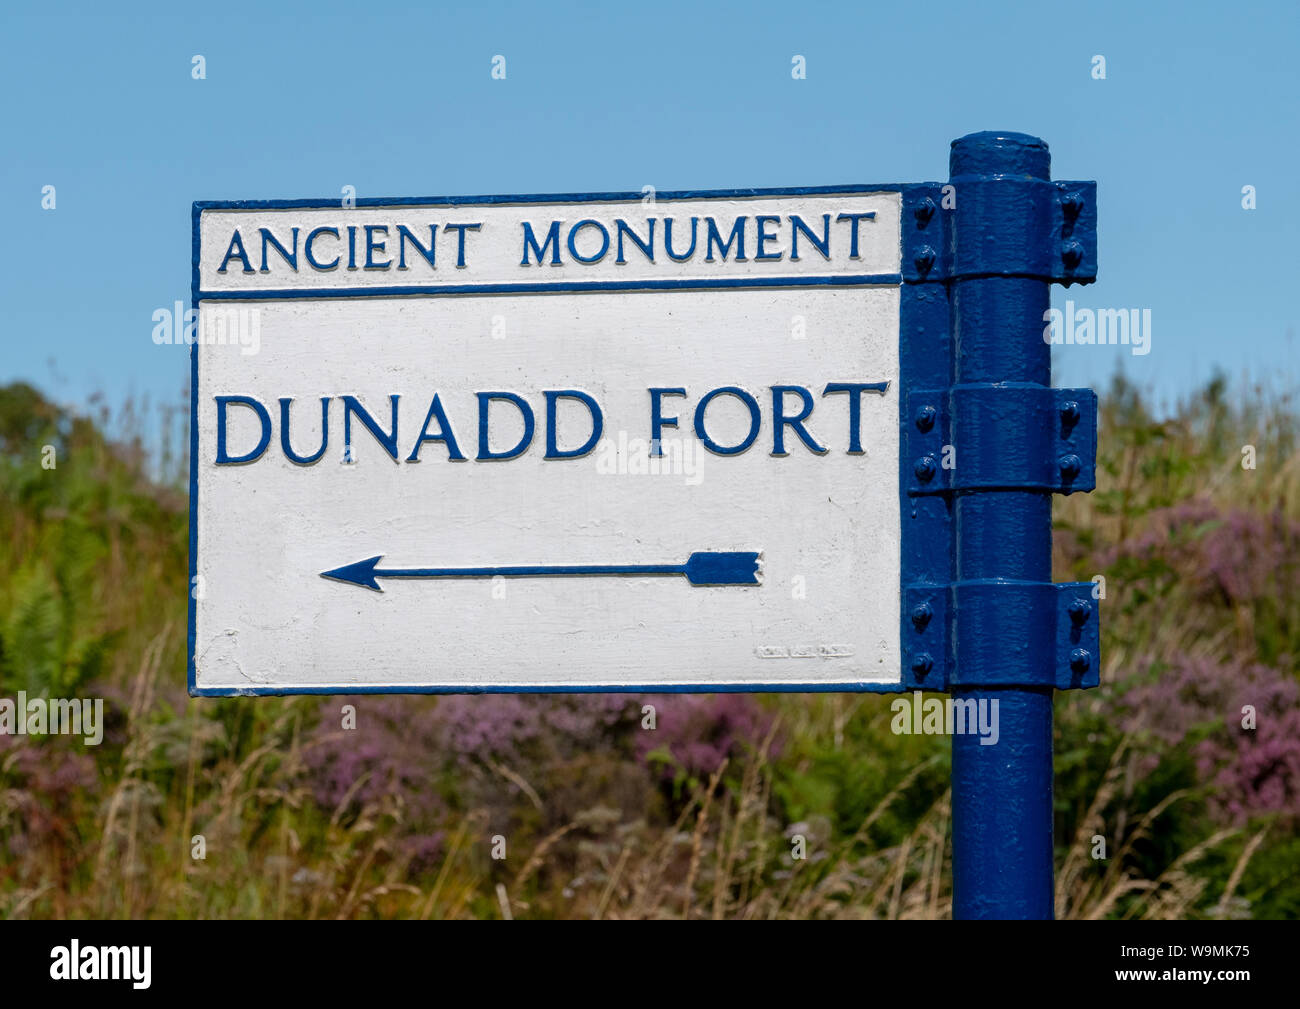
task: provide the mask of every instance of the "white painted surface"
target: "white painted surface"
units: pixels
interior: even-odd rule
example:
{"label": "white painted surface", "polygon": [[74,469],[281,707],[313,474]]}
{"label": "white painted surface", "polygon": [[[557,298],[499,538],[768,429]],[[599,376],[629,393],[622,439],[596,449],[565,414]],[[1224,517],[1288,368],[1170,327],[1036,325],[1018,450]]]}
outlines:
{"label": "white painted surface", "polygon": [[[641,686],[826,686],[899,680],[898,288],[886,286],[258,301],[239,305],[260,310],[257,354],[226,346],[199,346],[198,536],[195,682],[198,689]],[[611,473],[602,447],[582,459],[545,461],[544,389],[579,389],[594,395],[604,411],[604,439],[648,439],[651,386],[685,386],[688,397],[664,399],[664,413],[681,419],[664,437],[680,438],[699,474]],[[694,587],[681,575],[381,581],[383,592],[321,578],[320,572],[382,553],[382,567],[680,563],[701,550],[762,551],[762,585]],[[898,196],[770,200],[772,214],[878,211],[876,236],[860,261],[812,254],[800,264],[684,264],[678,273],[647,266],[652,277],[761,274],[766,266],[825,275],[898,271]],[[695,406],[707,391],[727,384],[749,389],[764,411],[760,435],[747,453],[727,458],[702,452],[690,428]],[[510,390],[527,398],[538,420],[532,447],[520,459],[477,462],[477,391]],[[270,408],[274,433],[267,453],[248,465],[215,466],[216,395],[250,395]],[[815,456],[787,429],[787,457],[772,457],[771,385],[808,386],[816,399],[808,430],[830,451]],[[344,395],[355,395],[386,428],[391,394],[401,395],[396,463],[362,427],[353,423],[354,462],[341,461]],[[521,271],[516,241],[475,246],[470,267],[453,273],[455,284],[517,282]],[[315,466],[294,466],[280,452],[277,400],[294,397],[293,444],[303,454],[319,446],[319,397],[331,395],[329,451]],[[215,274],[210,245],[242,212],[203,215],[202,284],[213,291],[267,284],[265,275]],[[442,443],[425,443],[419,464],[405,463],[436,391],[469,462],[449,462]],[[849,398],[820,395],[827,382],[891,382],[887,394],[862,396],[862,455],[848,455]],[[617,208],[473,208],[505,235],[511,220],[618,216]],[[277,232],[395,212],[281,210],[255,215]],[[737,442],[748,424],[743,406],[723,396],[708,411],[710,431],[719,442]],[[230,408],[229,451],[246,452],[258,439],[250,411]],[[585,413],[560,410],[560,447],[586,440]],[[344,286],[336,273],[273,279],[271,286]],[[546,268],[566,280],[609,279],[595,268]],[[674,216],[724,212],[712,202],[671,209]],[[517,438],[506,406],[495,448]],[[345,282],[376,286],[400,281],[363,272]],[[793,338],[796,318],[804,319],[804,339]]]}

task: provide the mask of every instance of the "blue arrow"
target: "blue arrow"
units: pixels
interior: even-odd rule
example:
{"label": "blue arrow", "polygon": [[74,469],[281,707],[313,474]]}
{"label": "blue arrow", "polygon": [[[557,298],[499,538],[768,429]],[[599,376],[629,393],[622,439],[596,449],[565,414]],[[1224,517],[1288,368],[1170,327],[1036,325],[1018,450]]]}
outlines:
{"label": "blue arrow", "polygon": [[757,573],[760,554],[756,552],[695,552],[682,564],[604,565],[550,565],[450,568],[396,568],[382,569],[378,567],[383,554],[320,573],[322,577],[363,586],[381,592],[377,578],[453,578],[629,575],[661,575],[684,574],[691,585],[759,585]]}

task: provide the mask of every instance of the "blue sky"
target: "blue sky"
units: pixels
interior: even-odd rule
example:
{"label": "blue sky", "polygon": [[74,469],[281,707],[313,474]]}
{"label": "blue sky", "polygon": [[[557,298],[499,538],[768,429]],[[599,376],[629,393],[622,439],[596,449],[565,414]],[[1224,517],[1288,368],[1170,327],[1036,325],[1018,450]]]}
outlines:
{"label": "blue sky", "polygon": [[[153,345],[151,313],[190,295],[190,204],[194,199],[336,197],[349,184],[362,196],[554,192],[898,182],[946,178],[949,140],[977,129],[1009,129],[1041,135],[1052,147],[1054,176],[1099,181],[1100,281],[1053,294],[1057,306],[1151,309],[1152,352],[1137,358],[1127,348],[1065,347],[1056,351],[1056,383],[1103,385],[1117,367],[1167,400],[1192,389],[1215,369],[1267,379],[1275,389],[1296,386],[1300,195],[1293,175],[1300,151],[1300,6],[1293,2],[1088,3],[601,3],[345,4],[323,0],[309,4],[132,5],[135,15],[53,3],[0,15],[2,239],[3,341],[0,380],[27,379],[76,405],[98,390],[116,403],[129,394],[176,402],[188,374],[185,348]],[[44,185],[56,185],[57,209],[40,208]],[[506,56],[506,80],[491,79],[492,58]],[[1256,187],[1257,210],[1241,208],[1244,185]],[[190,78],[195,54],[206,58],[206,80]],[[806,58],[807,79],[790,77],[795,54]],[[1106,57],[1106,80],[1092,79],[1093,56]]]}

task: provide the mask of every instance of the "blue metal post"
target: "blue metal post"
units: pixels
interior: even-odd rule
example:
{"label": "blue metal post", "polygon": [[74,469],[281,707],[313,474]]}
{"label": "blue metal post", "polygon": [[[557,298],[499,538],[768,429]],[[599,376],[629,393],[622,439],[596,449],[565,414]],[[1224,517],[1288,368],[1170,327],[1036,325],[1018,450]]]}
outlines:
{"label": "blue metal post", "polygon": [[[1049,619],[1048,613],[1004,612],[978,632],[1000,652],[1004,686],[951,686],[954,699],[998,701],[999,741],[985,746],[977,734],[953,734],[952,747],[954,918],[1053,918],[1053,686],[1043,684],[1043,670],[1026,668],[1037,656],[1029,645],[1031,621]],[[954,275],[950,283],[954,387],[1020,382],[1050,388],[1050,347],[1043,339],[1045,313],[1050,306],[1049,276]],[[1046,144],[1037,138],[1015,133],[979,133],[952,142],[949,183],[954,187],[958,210],[951,236],[954,261],[968,251],[1013,249],[1034,234],[1032,196],[1009,197],[1005,187],[1022,186],[1024,180],[1049,180],[1050,157]],[[1051,582],[1051,490],[981,489],[953,496],[956,583],[988,580]],[[958,632],[954,643],[957,669],[975,646]]]}

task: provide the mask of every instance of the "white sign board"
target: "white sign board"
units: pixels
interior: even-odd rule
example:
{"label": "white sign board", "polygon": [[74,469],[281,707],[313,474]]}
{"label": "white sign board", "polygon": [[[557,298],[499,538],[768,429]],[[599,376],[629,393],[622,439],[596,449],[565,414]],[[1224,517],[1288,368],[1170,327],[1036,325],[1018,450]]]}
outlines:
{"label": "white sign board", "polygon": [[776,192],[362,201],[353,206],[304,201],[195,204],[190,682],[194,694],[393,691],[878,689],[900,683],[899,310],[900,192],[841,190]]}

